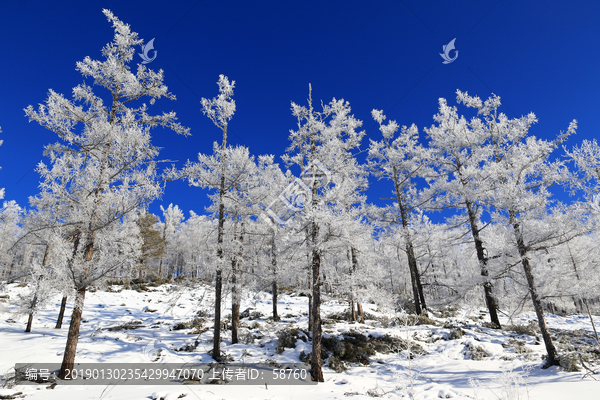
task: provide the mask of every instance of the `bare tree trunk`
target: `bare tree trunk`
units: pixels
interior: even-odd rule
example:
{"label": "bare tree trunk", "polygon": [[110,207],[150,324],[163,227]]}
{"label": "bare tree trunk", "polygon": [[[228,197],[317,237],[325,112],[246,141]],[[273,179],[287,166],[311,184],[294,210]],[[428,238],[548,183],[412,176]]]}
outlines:
{"label": "bare tree trunk", "polygon": [[[80,286],[77,290],[72,312],[67,341],[59,375],[59,379],[65,379],[68,371],[72,369],[74,365],[82,315],[85,300],[86,286]],[[94,250],[94,242],[95,234],[93,227],[96,222],[93,217],[88,228],[87,243],[83,251],[85,263],[92,262]],[[79,234],[75,244],[74,256],[79,244]],[[89,268],[85,266],[84,271],[86,274]]]}
{"label": "bare tree trunk", "polygon": [[[73,251],[71,257],[68,262],[69,269],[72,269],[73,263],[79,247],[81,234],[80,231],[76,231],[72,236],[73,242]],[[61,302],[61,305],[55,329],[61,329],[65,311],[67,299],[67,295],[63,295]],[[128,289],[128,283],[125,287]]]}
{"label": "bare tree trunk", "polygon": [[489,274],[487,266],[488,260],[485,254],[483,243],[479,235],[480,231],[478,227],[475,211],[471,202],[466,200],[466,206],[468,213],[472,235],[474,239],[477,257],[480,265],[481,275],[484,279],[483,287],[486,305],[490,314],[490,321],[499,328],[501,327],[497,311],[498,308],[496,300],[493,294],[493,285],[491,281],[487,279]]}
{"label": "bare tree trunk", "polygon": [[280,321],[280,318],[278,314],[278,288],[277,281],[275,278],[272,282],[272,301],[273,305],[272,308],[273,320],[276,321]]}
{"label": "bare tree trunk", "polygon": [[240,303],[238,287],[237,266],[237,260],[234,258],[232,262],[232,325],[231,329],[232,337],[232,344],[238,343],[238,327],[239,323]]}
{"label": "bare tree trunk", "polygon": [[221,313],[222,291],[222,272],[219,268],[216,273],[215,292],[215,314],[213,344],[213,353],[212,358],[219,362],[221,358],[220,353],[220,333]]}
{"label": "bare tree trunk", "polygon": [[362,304],[361,302],[357,302],[358,313],[360,318],[360,323],[365,323],[364,313],[363,309]]}
{"label": "bare tree trunk", "polygon": [[[599,345],[600,347],[600,341],[596,328],[592,315],[589,308],[588,300],[582,298],[581,301],[585,306],[594,332],[598,347]],[[569,245],[569,241],[566,244],[569,252],[570,258],[572,262],[573,268],[577,278],[579,280],[581,279],[578,271],[574,256],[573,255]]]}
{"label": "bare tree trunk", "polygon": [[308,330],[312,335],[313,325],[313,320],[312,307],[313,309],[312,302],[312,293],[309,293],[308,296],[309,304],[308,323]]}
{"label": "bare tree trunk", "polygon": [[[33,318],[38,301],[38,292],[40,289],[40,283],[43,279],[43,274],[37,278],[38,280],[36,289],[36,293],[35,293],[31,303],[31,309],[28,318],[28,320],[25,332],[31,332]],[[45,251],[42,263],[42,266],[45,267],[47,263],[49,252],[49,248],[50,248],[49,244],[46,244]]]}
{"label": "bare tree trunk", "polygon": [[41,275],[38,279],[38,287],[36,288],[36,292],[30,304],[30,308],[31,308],[28,316],[28,320],[26,328],[24,332],[28,333],[31,332],[32,324],[36,305],[37,307],[38,300],[38,296],[37,291],[39,290],[39,286],[40,282],[43,278]]}
{"label": "bare tree trunk", "polygon": [[587,299],[583,299],[584,304],[585,304],[588,315],[590,319],[598,346],[600,346],[600,341],[598,333],[589,307],[588,301]]}
{"label": "bare tree trunk", "polygon": [[543,310],[542,304],[538,296],[533,274],[529,260],[527,257],[527,248],[524,242],[523,236],[520,230],[520,225],[517,221],[515,213],[511,210],[509,213],[511,223],[513,227],[516,239],[518,249],[528,285],[529,292],[531,297],[538,320],[538,324],[542,335],[547,353],[547,358],[545,367],[549,367],[555,365],[559,365],[559,356],[552,339],[549,331]]}
{"label": "bare tree trunk", "polygon": [[[166,240],[167,220],[166,215],[162,234],[162,238],[165,244],[165,254],[166,252],[167,247],[166,244],[167,244]],[[159,266],[158,275],[159,280],[162,279],[162,268],[163,264],[164,254],[161,254]]]}
{"label": "bare tree trunk", "polygon": [[426,316],[428,315],[422,283],[422,278],[417,266],[416,260],[415,258],[416,277],[417,277],[416,281],[419,295],[420,303],[422,308],[422,312],[421,314]]}
{"label": "bare tree trunk", "polygon": [[[358,264],[355,247],[350,247],[350,257],[351,261],[350,274],[351,276],[358,270]],[[351,278],[350,297],[350,307],[351,311],[350,316],[351,321],[356,321],[356,314],[354,306],[354,291],[355,289]]]}
{"label": "bare tree trunk", "polygon": [[[232,296],[236,296],[238,298],[233,302],[232,307],[232,344],[238,343],[238,330],[240,315],[240,308],[239,295],[236,289],[236,293],[232,293]],[[237,282],[234,282],[234,285],[237,285]]]}
{"label": "bare tree trunk", "polygon": [[421,315],[424,311],[426,315],[426,310],[424,302],[424,295],[422,289],[420,274],[418,268],[411,236],[409,230],[408,211],[405,204],[402,189],[398,181],[397,170],[395,166],[393,169],[393,179],[398,205],[400,212],[403,232],[406,243],[405,245],[411,279],[415,309],[416,314]]}
{"label": "bare tree trunk", "polygon": [[58,377],[61,379],[65,379],[69,371],[73,369],[79,335],[81,321],[84,304],[86,289],[84,288],[77,291],[70,323],[66,346],[60,371]]}
{"label": "bare tree trunk", "polygon": [[415,310],[417,315],[421,315],[423,311],[421,307],[421,300],[422,296],[419,290],[420,286],[420,277],[417,265],[413,246],[409,238],[407,237],[406,247],[406,251],[407,255],[412,287]]}
{"label": "bare tree trunk", "polygon": [[67,296],[63,296],[61,302],[60,310],[59,313],[55,327],[55,329],[61,329],[65,311],[67,300]]}
{"label": "bare tree trunk", "polygon": [[221,172],[219,192],[219,205],[217,249],[217,267],[215,285],[215,310],[214,331],[212,357],[217,361],[221,361],[221,352],[220,348],[221,336],[220,326],[221,322],[222,285],[223,251],[224,229],[224,203],[223,198],[225,194],[225,173],[227,141],[227,124],[223,129],[223,136],[221,160]]}
{"label": "bare tree trunk", "polygon": [[[32,323],[33,319],[33,312],[30,312],[28,318],[28,320],[26,328],[24,332],[29,333],[27,332],[31,332]],[[34,302],[36,300],[35,296],[34,298]]]}
{"label": "bare tree trunk", "polygon": [[279,321],[280,319],[278,313],[278,298],[277,275],[278,274],[277,267],[276,249],[275,236],[275,231],[273,230],[271,238],[271,264],[273,276],[272,285],[272,296],[273,318],[274,321]]}
{"label": "bare tree trunk", "polygon": [[[308,274],[308,284],[309,288],[308,295],[308,330],[311,334],[312,336],[313,324],[313,319],[312,310],[313,306],[312,287],[312,269],[309,263]],[[310,257],[307,253],[307,258],[311,258]]]}
{"label": "bare tree trunk", "polygon": [[[240,316],[240,292],[239,288],[238,275],[240,263],[240,258],[241,254],[237,255],[234,255],[232,262],[232,332],[232,344],[238,343],[238,328]],[[239,238],[240,244],[243,243],[244,237],[244,232],[243,221],[242,226]],[[237,218],[236,220],[236,226],[237,224]],[[235,230],[234,235],[235,237]]]}
{"label": "bare tree trunk", "polygon": [[312,346],[311,369],[312,380],[318,382],[324,382],[321,357],[321,336],[320,303],[320,254],[315,248],[312,252],[312,270],[313,274],[312,289],[312,307],[311,311],[312,317]]}

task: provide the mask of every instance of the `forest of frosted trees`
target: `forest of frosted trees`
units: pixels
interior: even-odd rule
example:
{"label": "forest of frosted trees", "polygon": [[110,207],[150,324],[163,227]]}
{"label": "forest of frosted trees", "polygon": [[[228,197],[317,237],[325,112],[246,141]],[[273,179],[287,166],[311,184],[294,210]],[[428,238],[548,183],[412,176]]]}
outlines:
{"label": "forest of frosted trees", "polygon": [[[362,303],[369,302],[422,315],[443,306],[470,304],[488,310],[490,327],[500,328],[499,316],[534,310],[550,365],[558,365],[560,357],[547,327],[545,313],[598,311],[599,259],[598,232],[600,177],[600,148],[596,140],[576,142],[577,121],[569,121],[549,139],[538,138],[531,132],[537,120],[533,113],[512,119],[500,111],[501,98],[494,95],[485,100],[457,89],[456,99],[439,99],[439,109],[430,128],[402,125],[375,108],[371,116],[380,128],[368,137],[346,101],[313,99],[309,86],[305,103],[290,105],[298,124],[290,129],[288,149],[280,155],[254,155],[249,147],[228,145],[228,124],[235,115],[235,81],[220,75],[214,95],[202,100],[200,110],[223,135],[210,152],[179,166],[162,162],[151,140],[152,129],[160,126],[186,136],[190,131],[172,113],[152,114],[152,105],[163,97],[176,100],[164,84],[163,70],[156,72],[132,60],[142,40],[108,10],[103,11],[115,29],[114,40],[104,47],[102,60],[85,59],[76,65],[85,82],[73,88],[72,99],[50,90],[44,104],[24,110],[30,121],[56,134],[55,141],[39,151],[45,158],[35,167],[40,178],[39,193],[32,193],[28,206],[6,200],[0,211],[0,281],[28,281],[29,294],[18,300],[22,315],[29,315],[28,331],[35,330],[31,316],[48,306],[49,297],[59,294],[63,297],[62,310],[56,310],[60,329],[66,301],[74,304],[61,370],[73,367],[86,292],[118,283],[130,287],[143,281],[170,282],[184,286],[207,283],[215,288],[213,359],[221,358],[221,311],[227,298],[232,302],[232,342],[236,344],[242,291],[269,291],[273,298],[272,319],[278,320],[277,292],[294,290],[309,297],[313,355],[321,351],[321,294],[340,296],[348,302],[350,320],[364,320]],[[149,214],[148,207],[176,180],[184,180],[212,202],[204,214],[187,213],[174,204],[160,207],[162,215]],[[375,179],[387,184],[389,196],[384,207],[371,204],[365,193]],[[321,359],[312,359],[312,379],[322,382]]]}

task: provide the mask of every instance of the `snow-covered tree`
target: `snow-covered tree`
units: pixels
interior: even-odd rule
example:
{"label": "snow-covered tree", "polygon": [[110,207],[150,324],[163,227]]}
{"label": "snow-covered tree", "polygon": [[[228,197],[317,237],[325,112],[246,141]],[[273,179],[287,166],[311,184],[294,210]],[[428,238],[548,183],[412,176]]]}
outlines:
{"label": "snow-covered tree", "polygon": [[141,255],[139,259],[138,272],[140,280],[144,276],[144,272],[149,273],[154,276],[156,275],[156,271],[151,271],[150,267],[147,263],[148,261],[161,259],[165,251],[165,240],[159,231],[154,227],[157,223],[157,216],[142,209],[136,221],[139,228],[142,242]]}
{"label": "snow-covered tree", "polygon": [[[95,95],[92,87],[84,83],[73,88],[73,99],[69,100],[51,89],[48,98],[36,111],[31,105],[25,110],[28,117],[59,136],[59,142],[46,147],[45,153],[49,158],[49,165],[42,162],[36,167],[42,178],[38,202],[53,205],[58,203],[65,209],[64,218],[58,222],[72,228],[75,233],[72,262],[68,264],[72,287],[77,291],[60,375],[63,379],[66,369],[73,367],[86,290],[93,283],[108,276],[125,263],[133,261],[123,258],[135,256],[138,246],[135,223],[126,218],[128,214],[145,206],[160,195],[162,188],[156,176],[158,149],[151,144],[150,129],[157,126],[167,127],[182,135],[190,131],[176,122],[175,112],[152,115],[148,113],[149,105],[144,103],[133,104],[148,96],[150,106],[163,97],[175,99],[163,83],[163,71],[155,72],[138,63],[137,73],[130,71],[130,64],[142,40],[107,9],[104,13],[115,29],[114,40],[103,48],[104,61],[92,60],[89,56],[77,64],[77,69],[84,77],[93,79],[93,83],[106,90],[112,103],[105,105],[102,95]],[[109,251],[111,247],[120,251]]]}
{"label": "snow-covered tree", "polygon": [[600,147],[595,139],[591,141],[585,140],[578,146],[574,146],[571,151],[565,150],[570,159],[574,162],[576,169],[570,181],[571,188],[583,190],[585,194],[594,204],[596,212],[600,212],[598,208],[600,199]]}
{"label": "snow-covered tree", "polygon": [[[221,326],[221,309],[223,280],[222,276],[225,259],[223,245],[224,240],[225,210],[226,179],[227,155],[228,151],[227,142],[228,127],[236,109],[235,102],[232,98],[235,81],[230,81],[225,75],[220,75],[218,83],[220,95],[210,100],[203,97],[201,101],[203,113],[208,116],[211,120],[223,133],[221,146],[214,144],[215,158],[218,158],[219,166],[216,172],[218,174],[217,181],[197,181],[195,177],[196,165],[189,163],[186,167],[191,185],[204,185],[216,190],[218,194],[218,230],[216,255],[217,259],[215,289],[215,297],[214,341],[212,355],[218,362],[221,358],[220,342]],[[203,154],[199,154],[200,162],[202,163]]]}
{"label": "snow-covered tree", "polygon": [[396,121],[390,121],[386,124],[382,124],[386,117],[381,110],[373,110],[372,115],[379,125],[383,138],[379,141],[371,141],[369,151],[370,168],[373,174],[380,179],[389,179],[395,188],[393,192],[396,202],[393,210],[387,209],[385,213],[375,217],[391,223],[396,223],[400,224],[411,280],[415,310],[417,314],[426,313],[426,306],[421,277],[416,258],[413,239],[409,226],[416,211],[422,201],[416,196],[416,178],[426,173],[431,160],[431,152],[419,143],[417,127],[413,124],[409,129],[404,125],[401,129]]}
{"label": "snow-covered tree", "polygon": [[528,289],[547,351],[546,366],[559,364],[558,353],[552,340],[546,321],[532,264],[534,252],[553,247],[568,241],[583,233],[578,229],[569,229],[568,221],[573,219],[573,214],[559,205],[551,208],[551,193],[549,188],[559,183],[564,183],[568,177],[564,160],[551,160],[552,153],[571,135],[575,133],[577,122],[572,120],[567,131],[550,141],[537,138],[529,134],[529,129],[537,120],[533,113],[516,120],[510,120],[503,114],[497,114],[497,110],[500,105],[500,99],[494,96],[483,103],[476,97],[470,97],[459,92],[459,96],[467,105],[478,108],[480,114],[490,118],[489,137],[486,143],[490,153],[482,168],[487,179],[485,201],[490,208],[494,219],[510,227],[513,236],[511,241],[518,254],[518,259],[524,270]]}
{"label": "snow-covered tree", "polygon": [[321,258],[329,246],[335,241],[337,229],[333,226],[336,222],[335,215],[345,210],[349,202],[345,200],[357,190],[356,185],[344,185],[344,179],[351,179],[356,170],[355,153],[364,135],[364,131],[357,131],[363,123],[352,116],[349,104],[345,101],[333,99],[330,103],[323,105],[323,110],[319,112],[313,108],[312,93],[309,92],[308,106],[301,106],[292,102],[292,111],[298,122],[298,129],[290,132],[290,145],[282,158],[288,165],[295,164],[301,168],[305,184],[298,184],[283,195],[289,200],[289,205],[297,210],[302,221],[300,230],[306,233],[304,241],[308,252],[311,281],[312,301],[310,313],[312,320],[312,343],[311,374],[314,381],[323,382],[323,376],[320,356],[321,352],[321,326],[320,311],[322,278],[321,267]]}
{"label": "snow-covered tree", "polygon": [[486,305],[490,314],[491,322],[500,328],[497,299],[493,293],[493,283],[489,276],[489,262],[490,258],[482,238],[482,231],[490,225],[481,220],[490,179],[481,167],[482,163],[490,161],[495,155],[494,151],[503,150],[498,143],[499,137],[504,135],[517,140],[525,134],[533,121],[532,115],[511,121],[503,114],[498,114],[500,99],[494,95],[484,102],[477,97],[472,97],[465,93],[457,91],[457,101],[478,110],[478,117],[473,117],[469,122],[463,115],[459,116],[456,107],[450,107],[445,99],[439,99],[439,112],[433,117],[437,124],[425,129],[429,137],[429,145],[436,164],[436,174],[431,176],[429,194],[436,197],[429,207],[441,209],[454,206],[459,212],[449,223],[456,226],[465,224],[471,234],[480,266],[480,272]]}
{"label": "snow-covered tree", "polygon": [[23,215],[23,209],[13,200],[11,201],[5,201],[0,209],[0,266],[1,272],[0,277],[4,280],[9,281],[17,278],[22,274],[16,270],[17,265],[17,249],[13,247],[22,234],[21,226]]}
{"label": "snow-covered tree", "polygon": [[[171,244],[176,241],[175,237],[181,227],[182,222],[184,218],[183,212],[179,208],[177,205],[169,204],[166,210],[161,204],[160,208],[163,213],[164,222],[159,223],[160,227],[161,237],[165,244],[165,254],[161,255],[158,272],[159,277],[163,277],[163,264],[165,257],[170,254],[169,249]],[[167,279],[171,279],[170,275]]]}

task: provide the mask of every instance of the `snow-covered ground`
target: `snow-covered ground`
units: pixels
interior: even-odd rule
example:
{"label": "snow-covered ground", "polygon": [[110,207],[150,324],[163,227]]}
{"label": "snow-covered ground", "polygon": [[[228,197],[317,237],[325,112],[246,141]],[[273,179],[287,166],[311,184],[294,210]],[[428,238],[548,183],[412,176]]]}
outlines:
{"label": "snow-covered ground", "polygon": [[[582,372],[566,372],[560,366],[541,370],[544,347],[532,336],[482,327],[481,310],[463,310],[448,318],[434,318],[436,325],[415,325],[405,319],[399,324],[386,323],[385,316],[390,322],[395,316],[378,312],[375,305],[365,305],[365,311],[380,320],[368,319],[365,324],[328,320],[328,315],[344,312],[346,303],[331,298],[322,305],[323,331],[329,337],[342,337],[342,333],[360,332],[371,340],[387,334],[421,346],[428,354],[417,354],[409,361],[406,350],[370,355],[368,365],[346,363],[347,371],[339,373],[324,367],[325,382],[312,386],[286,385],[281,386],[201,385],[161,386],[78,386],[20,385],[0,390],[0,398],[22,392],[19,396],[38,400],[133,399],[286,399],[407,398],[424,399],[570,399],[585,400],[600,399],[600,383]],[[146,293],[114,287],[118,292],[87,292],[76,362],[129,363],[147,363],[161,356],[160,362],[212,362],[206,352],[212,348],[212,331],[196,328],[171,330],[175,324],[195,319],[199,310],[210,314],[212,292],[209,287],[181,292],[175,297],[170,285],[164,285]],[[251,316],[241,320],[240,336],[245,343],[231,345],[230,331],[224,331],[222,349],[237,362],[254,363],[265,362],[298,363],[301,352],[310,353],[310,343],[297,339],[295,348],[277,349],[277,331],[293,328],[307,329],[307,297],[279,295],[280,322],[268,320],[272,307],[269,293],[260,293],[243,301],[242,310],[251,307]],[[61,362],[65,344],[71,308],[67,308],[62,330],[54,329],[60,297],[54,299],[55,308],[44,311],[35,317],[32,333],[24,333],[26,317],[17,318],[11,312],[11,300],[28,290],[11,283],[5,293],[11,297],[0,303],[0,375],[10,376],[15,363],[34,362]],[[593,329],[587,316],[563,317],[548,315],[549,328],[565,331],[564,339],[574,331],[588,339]],[[511,323],[526,325],[535,315],[525,314]],[[140,320],[136,329],[107,329]],[[210,317],[205,317],[203,327],[212,328]],[[182,350],[187,346],[194,346],[198,346],[192,351]]]}

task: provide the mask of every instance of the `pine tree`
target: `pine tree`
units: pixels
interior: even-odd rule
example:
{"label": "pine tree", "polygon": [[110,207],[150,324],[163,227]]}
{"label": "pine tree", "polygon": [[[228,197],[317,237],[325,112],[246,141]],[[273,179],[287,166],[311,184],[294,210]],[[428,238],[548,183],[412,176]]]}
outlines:
{"label": "pine tree", "polygon": [[[371,141],[369,152],[369,158],[371,162],[371,170],[376,177],[388,179],[393,183],[396,202],[395,206],[398,210],[397,215],[393,215],[389,223],[399,222],[401,228],[411,279],[415,310],[417,314],[427,314],[421,275],[417,263],[414,240],[410,228],[411,218],[422,201],[415,196],[416,188],[416,178],[423,175],[427,172],[432,153],[418,142],[418,128],[413,124],[409,129],[404,125],[401,129],[395,121],[389,121],[385,126],[383,122],[386,118],[382,111],[372,110],[372,115],[379,125],[384,138],[380,141]],[[400,129],[400,134],[395,138],[396,132]]]}
{"label": "pine tree", "polygon": [[[515,120],[509,120],[504,114],[496,112],[500,105],[500,98],[494,95],[484,102],[477,97],[472,97],[457,91],[459,100],[468,106],[476,108],[486,121],[472,120],[468,129],[467,124],[461,121],[456,132],[462,132],[462,136],[480,135],[484,140],[477,143],[488,157],[479,158],[482,173],[477,180],[472,181],[472,185],[477,185],[481,199],[487,203],[494,218],[507,224],[512,232],[514,246],[526,277],[527,285],[547,352],[546,366],[558,365],[559,357],[547,325],[532,265],[532,255],[541,249],[547,249],[569,240],[582,233],[578,230],[565,235],[559,228],[568,219],[558,206],[550,211],[550,186],[567,181],[567,174],[564,160],[551,161],[550,156],[569,136],[575,133],[577,122],[573,120],[566,131],[551,141],[536,138],[528,132],[537,119],[533,113]],[[551,223],[539,221],[556,221]]]}
{"label": "pine tree", "polygon": [[141,255],[139,259],[139,278],[142,279],[144,271],[148,271],[149,267],[146,265],[146,261],[160,259],[165,254],[166,241],[158,230],[154,226],[156,225],[157,219],[156,215],[143,211],[142,211],[136,222],[140,230],[140,234],[142,241]]}
{"label": "pine tree", "polygon": [[[236,111],[235,102],[232,98],[235,81],[230,81],[225,75],[220,75],[218,83],[220,95],[210,100],[202,98],[201,102],[203,111],[222,132],[222,142],[219,149],[215,143],[215,152],[218,156],[220,161],[218,181],[218,187],[213,181],[207,184],[218,190],[218,220],[217,247],[216,251],[217,259],[215,289],[215,312],[212,357],[219,362],[221,358],[220,344],[221,340],[221,313],[223,278],[223,270],[225,261],[224,250],[225,203],[224,198],[227,192],[226,183],[227,149],[227,136],[229,123]],[[204,186],[208,183],[194,181],[196,166],[191,164],[187,166],[187,173],[190,177],[190,183]]]}
{"label": "pine tree", "polygon": [[[135,74],[130,71],[130,64],[142,40],[107,9],[103,13],[113,25],[115,32],[114,40],[103,48],[104,61],[97,61],[87,57],[77,64],[77,70],[85,77],[93,77],[93,83],[107,90],[112,103],[106,106],[102,97],[94,94],[92,87],[84,83],[75,87],[73,91],[74,99],[70,100],[51,90],[45,104],[36,111],[31,105],[25,110],[28,117],[59,136],[60,142],[46,147],[46,154],[50,159],[50,166],[40,162],[37,169],[42,177],[40,203],[59,204],[66,208],[68,219],[63,221],[76,229],[78,237],[73,244],[73,258],[69,266],[72,286],[76,293],[66,346],[59,378],[65,378],[67,369],[73,368],[86,291],[95,281],[105,278],[124,265],[126,257],[136,254],[139,248],[134,230],[138,228],[127,216],[159,196],[162,188],[158,181],[156,168],[158,149],[150,144],[150,129],[160,125],[185,135],[190,131],[178,124],[174,112],[152,115],[147,113],[149,107],[145,102],[133,109],[132,104],[148,95],[150,106],[162,97],[176,99],[163,84],[163,71],[155,72],[140,64]],[[114,248],[113,252],[94,252],[104,246]]]}
{"label": "pine tree", "polygon": [[348,102],[334,99],[328,104],[323,106],[323,111],[319,112],[313,109],[311,88],[309,87],[308,107],[292,104],[293,115],[298,119],[298,129],[290,132],[290,145],[287,150],[287,154],[282,157],[286,164],[297,164],[302,170],[304,185],[298,184],[291,192],[283,194],[289,199],[291,207],[299,209],[301,219],[299,231],[305,233],[311,279],[310,311],[312,334],[311,374],[314,381],[323,382],[323,376],[321,358],[321,319],[320,315],[321,297],[321,288],[323,284],[322,259],[327,242],[333,238],[330,232],[338,230],[333,226],[337,220],[333,216],[339,212],[343,212],[347,203],[344,199],[355,194],[356,185],[341,185],[344,176],[352,176],[356,165],[352,152],[358,148],[365,131],[356,131],[363,123],[353,117]]}

